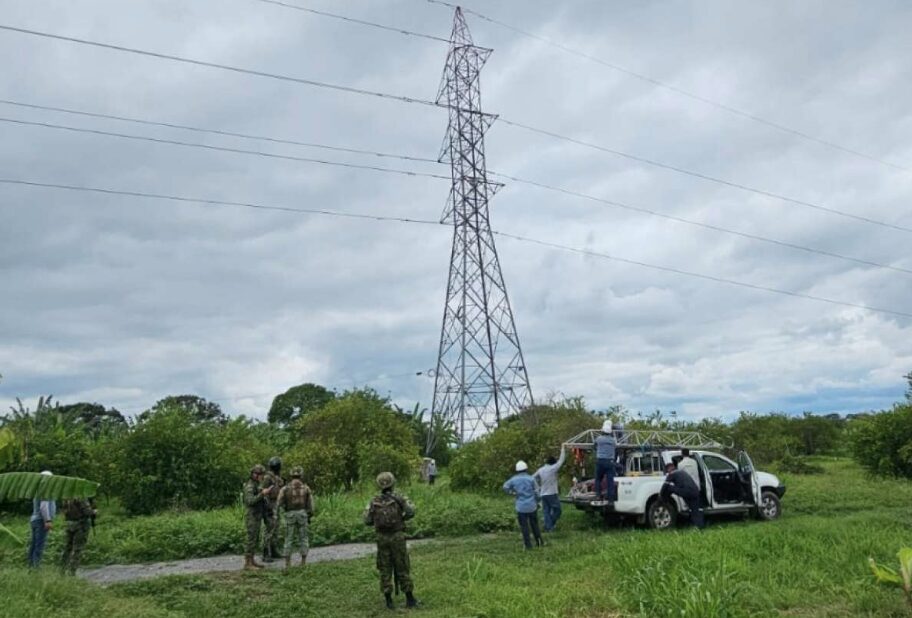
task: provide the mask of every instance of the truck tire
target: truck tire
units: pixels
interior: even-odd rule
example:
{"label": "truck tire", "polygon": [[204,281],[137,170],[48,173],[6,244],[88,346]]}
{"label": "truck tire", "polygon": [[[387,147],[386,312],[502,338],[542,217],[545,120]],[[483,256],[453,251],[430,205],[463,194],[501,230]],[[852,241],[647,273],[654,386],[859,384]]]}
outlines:
{"label": "truck tire", "polygon": [[779,498],[774,491],[762,491],[760,504],[755,511],[757,517],[762,520],[769,521],[777,519],[781,514],[781,506]]}
{"label": "truck tire", "polygon": [[650,504],[647,510],[646,517],[647,524],[651,528],[659,530],[669,529],[675,526],[678,514],[677,510],[673,503],[668,502],[660,498],[656,498]]}

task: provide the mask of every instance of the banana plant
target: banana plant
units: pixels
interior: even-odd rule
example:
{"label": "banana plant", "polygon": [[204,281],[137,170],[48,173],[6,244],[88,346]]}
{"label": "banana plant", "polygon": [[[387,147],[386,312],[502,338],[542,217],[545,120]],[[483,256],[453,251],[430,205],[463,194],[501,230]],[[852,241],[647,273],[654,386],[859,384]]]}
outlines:
{"label": "banana plant", "polygon": [[[32,472],[12,472],[0,474],[0,502],[25,499],[30,500],[37,498],[47,500],[61,500],[93,497],[96,493],[100,483],[75,477],[62,476],[56,475],[50,476]],[[9,529],[0,524],[0,533],[20,544],[22,540]]]}
{"label": "banana plant", "polygon": [[901,588],[910,607],[912,610],[912,548],[901,548],[897,554],[900,564],[900,572],[884,565],[878,565],[873,558],[869,558],[869,565],[875,577],[880,583]]}

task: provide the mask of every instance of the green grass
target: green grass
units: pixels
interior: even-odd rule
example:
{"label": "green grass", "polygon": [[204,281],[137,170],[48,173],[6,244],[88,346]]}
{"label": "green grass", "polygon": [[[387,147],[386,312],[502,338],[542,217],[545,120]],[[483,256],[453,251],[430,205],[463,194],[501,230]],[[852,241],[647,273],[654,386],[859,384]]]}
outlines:
{"label": "green grass", "polygon": [[[511,532],[446,539],[412,550],[412,563],[417,595],[424,601],[421,617],[602,617],[628,615],[694,617],[758,616],[909,616],[899,592],[875,585],[865,563],[868,556],[891,563],[899,546],[912,544],[912,482],[867,479],[853,463],[843,460],[824,460],[825,474],[787,477],[783,519],[769,523],[740,519],[714,520],[704,532],[684,528],[662,533],[630,527],[607,527],[576,512],[568,512],[544,549],[524,553],[513,523],[510,502],[482,495],[479,504],[494,503],[510,522]],[[71,599],[82,616],[104,604],[135,616],[313,617],[385,616],[372,558],[351,561],[314,564],[286,575],[276,572],[170,577],[115,586],[105,591],[89,586],[83,600]],[[0,595],[19,607],[26,595],[42,608],[58,607],[69,597],[49,600],[41,595],[55,592],[46,574],[43,593],[32,593],[27,586],[6,583],[8,572],[23,583],[21,570],[0,570]],[[468,499],[442,490],[438,498],[423,493],[411,491],[419,510],[438,510],[450,521],[472,521],[473,514],[460,509]],[[429,507],[423,499],[454,502]],[[351,515],[361,511],[345,504]]]}
{"label": "green grass", "polygon": [[[239,506],[208,511],[164,513],[150,516],[126,517],[118,506],[101,503],[98,522],[84,554],[84,565],[165,561],[242,552],[244,543],[243,508]],[[515,525],[509,496],[451,492],[445,480],[432,487],[417,483],[404,488],[405,493],[420,506],[417,516],[410,525],[410,535],[416,538],[454,536],[510,530]],[[310,528],[310,539],[313,546],[373,540],[373,531],[361,523],[361,514],[374,492],[369,486],[351,492],[316,497],[317,514]],[[0,564],[15,564],[24,561],[25,549],[5,543],[0,546]],[[0,518],[1,522],[24,540],[30,535],[26,516]],[[47,552],[50,556],[59,555],[63,534],[58,530],[50,534]]]}

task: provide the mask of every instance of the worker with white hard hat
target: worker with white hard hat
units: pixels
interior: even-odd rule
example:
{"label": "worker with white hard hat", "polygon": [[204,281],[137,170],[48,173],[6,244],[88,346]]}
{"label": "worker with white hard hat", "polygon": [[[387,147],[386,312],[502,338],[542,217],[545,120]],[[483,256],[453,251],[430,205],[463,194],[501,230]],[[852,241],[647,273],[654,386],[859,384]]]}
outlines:
{"label": "worker with white hard hat", "polygon": [[596,500],[606,500],[613,503],[616,499],[616,490],[614,480],[616,469],[615,465],[616,453],[616,440],[613,434],[611,420],[605,420],[602,426],[601,431],[594,441],[596,453],[596,471],[593,490]]}
{"label": "worker with white hard hat", "polygon": [[[37,568],[42,558],[47,538],[53,526],[53,520],[56,514],[56,502],[52,500],[44,500],[37,496],[33,501],[33,510],[29,521],[31,533],[28,554],[28,563],[30,568]],[[49,470],[43,470],[40,475],[47,476],[53,476]]]}
{"label": "worker with white hard hat", "polygon": [[503,484],[503,490],[507,493],[515,496],[515,507],[525,547],[528,551],[533,548],[530,537],[530,527],[537,546],[541,547],[543,543],[538,522],[538,506],[540,498],[540,490],[537,482],[528,471],[528,466],[524,460],[518,460],[515,465],[515,474]]}

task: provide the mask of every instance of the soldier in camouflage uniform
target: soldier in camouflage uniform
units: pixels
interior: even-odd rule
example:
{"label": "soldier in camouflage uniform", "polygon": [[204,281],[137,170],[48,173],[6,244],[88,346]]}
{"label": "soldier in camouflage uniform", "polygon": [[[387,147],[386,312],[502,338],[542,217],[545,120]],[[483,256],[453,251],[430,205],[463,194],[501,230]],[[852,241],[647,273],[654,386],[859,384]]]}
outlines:
{"label": "soldier in camouflage uniform", "polygon": [[64,512],[66,523],[66,539],[61,561],[61,568],[65,574],[75,575],[77,569],[80,563],[82,552],[87,542],[89,534],[96,511],[87,499],[72,499],[65,502],[64,507]]}
{"label": "soldier in camouflage uniform", "polygon": [[396,586],[406,594],[406,607],[413,608],[418,606],[418,602],[413,595],[413,585],[410,575],[410,564],[404,531],[405,521],[414,517],[415,513],[414,505],[405,497],[393,493],[395,478],[391,472],[382,472],[377,477],[376,481],[382,493],[372,499],[364,513],[364,524],[374,527],[376,532],[377,550],[376,566],[380,573],[380,586],[385,597],[386,607],[393,610],[393,579],[395,575]]}
{"label": "soldier in camouflage uniform", "polygon": [[282,462],[278,456],[273,456],[268,462],[268,469],[262,478],[262,487],[269,490],[266,496],[265,506],[263,512],[264,537],[263,544],[263,562],[272,562],[279,556],[278,547],[278,513],[276,503],[279,493],[285,482],[280,475]]}
{"label": "soldier in camouflage uniform", "polygon": [[261,487],[260,482],[265,470],[262,465],[256,464],[251,470],[250,478],[246,482],[243,489],[243,501],[246,508],[245,522],[247,537],[245,548],[245,560],[244,569],[263,568],[254,559],[260,528],[263,518],[263,513],[266,503],[266,499],[269,489]]}
{"label": "soldier in camouflage uniform", "polygon": [[309,548],[308,524],[314,513],[313,495],[310,489],[301,479],[304,470],[299,466],[295,466],[290,471],[291,481],[280,490],[276,504],[276,512],[277,518],[280,510],[284,510],[285,522],[284,555],[286,571],[290,566],[293,541],[296,531],[299,535],[300,539],[301,567],[305,564]]}

